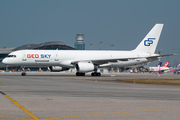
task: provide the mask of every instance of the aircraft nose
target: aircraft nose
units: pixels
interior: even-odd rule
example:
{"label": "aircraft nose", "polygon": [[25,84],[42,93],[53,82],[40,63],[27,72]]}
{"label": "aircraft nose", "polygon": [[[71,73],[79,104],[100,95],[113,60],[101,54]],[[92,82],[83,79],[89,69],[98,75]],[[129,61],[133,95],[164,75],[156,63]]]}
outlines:
{"label": "aircraft nose", "polygon": [[8,61],[5,57],[2,61],[3,64],[7,65],[8,63]]}

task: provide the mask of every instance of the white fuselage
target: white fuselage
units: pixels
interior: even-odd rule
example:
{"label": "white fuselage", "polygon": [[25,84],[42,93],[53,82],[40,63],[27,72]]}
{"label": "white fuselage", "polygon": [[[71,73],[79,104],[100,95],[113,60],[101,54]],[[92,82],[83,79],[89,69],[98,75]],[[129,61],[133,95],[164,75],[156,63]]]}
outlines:
{"label": "white fuselage", "polygon": [[119,59],[117,58],[124,59],[128,58],[128,61],[122,61],[120,60],[116,62],[108,62],[104,64],[99,65],[99,67],[119,67],[135,65],[144,63],[149,61],[145,58],[150,56],[150,54],[141,52],[140,53],[133,51],[91,51],[85,50],[87,51],[81,50],[19,50],[21,51],[16,51],[11,53],[10,55],[16,55],[16,57],[6,57],[3,61],[3,63],[8,65],[11,66],[55,66],[70,67],[68,68],[73,67],[75,66],[71,63],[73,62],[95,60],[106,60]]}

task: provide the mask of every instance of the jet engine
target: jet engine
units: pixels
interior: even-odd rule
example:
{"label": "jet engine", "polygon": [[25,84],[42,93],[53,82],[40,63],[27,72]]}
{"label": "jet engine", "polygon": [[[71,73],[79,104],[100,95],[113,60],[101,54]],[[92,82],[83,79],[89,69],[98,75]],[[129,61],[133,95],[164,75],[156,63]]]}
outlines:
{"label": "jet engine", "polygon": [[51,71],[52,72],[58,72],[62,71],[69,70],[69,68],[58,66],[49,66],[49,68]]}
{"label": "jet engine", "polygon": [[77,71],[80,72],[85,72],[96,71],[97,69],[97,65],[96,67],[93,63],[89,62],[78,62],[75,67],[76,67]]}

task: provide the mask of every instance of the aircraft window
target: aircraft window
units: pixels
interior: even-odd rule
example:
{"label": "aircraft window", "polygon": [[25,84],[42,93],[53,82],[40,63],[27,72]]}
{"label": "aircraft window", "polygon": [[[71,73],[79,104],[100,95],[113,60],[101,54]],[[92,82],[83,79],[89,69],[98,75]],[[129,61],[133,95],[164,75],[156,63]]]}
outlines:
{"label": "aircraft window", "polygon": [[11,55],[6,56],[9,57],[11,57]]}
{"label": "aircraft window", "polygon": [[9,55],[6,57],[14,58],[17,56],[15,55]]}

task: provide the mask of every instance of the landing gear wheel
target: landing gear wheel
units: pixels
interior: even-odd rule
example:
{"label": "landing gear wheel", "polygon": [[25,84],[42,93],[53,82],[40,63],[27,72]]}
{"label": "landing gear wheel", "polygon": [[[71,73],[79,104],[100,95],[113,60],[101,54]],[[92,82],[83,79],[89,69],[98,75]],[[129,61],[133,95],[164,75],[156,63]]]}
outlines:
{"label": "landing gear wheel", "polygon": [[[25,71],[24,66],[21,66],[22,70],[21,76],[26,76],[26,72]],[[20,67],[20,66],[19,65],[19,67]]]}
{"label": "landing gear wheel", "polygon": [[92,74],[91,72],[91,76],[101,76],[101,73],[97,72],[93,72]]}
{"label": "landing gear wheel", "polygon": [[27,73],[23,72],[22,71],[21,76],[26,76],[26,74]]}
{"label": "landing gear wheel", "polygon": [[82,73],[78,72],[77,71],[76,76],[85,76],[85,73]]}

